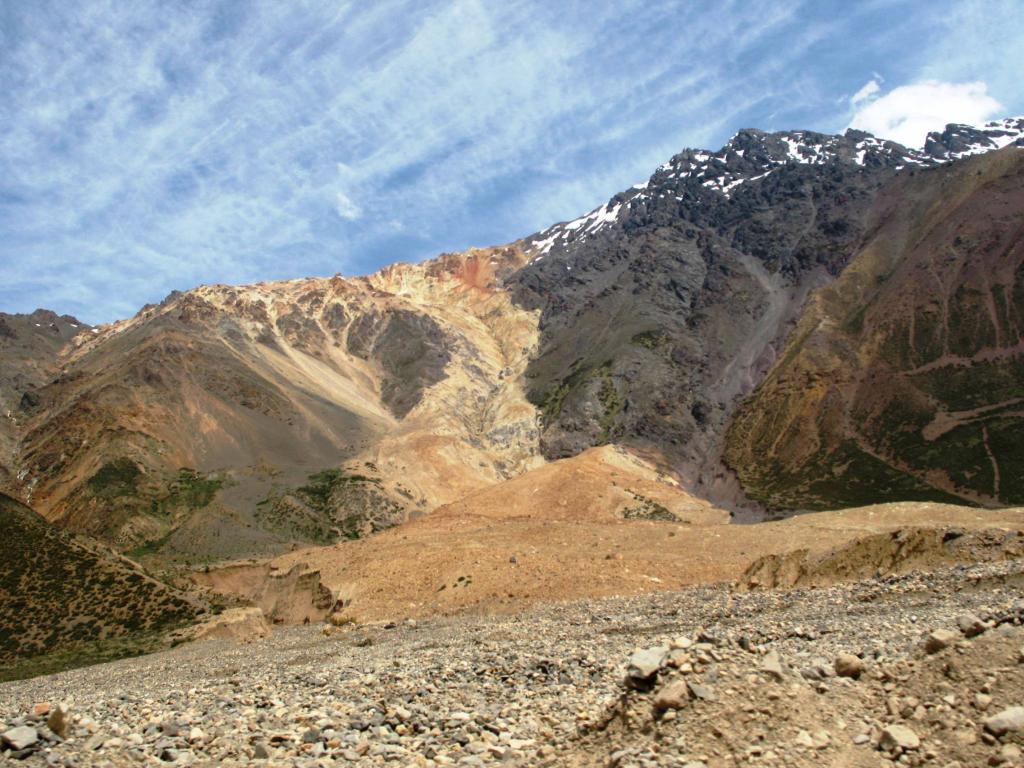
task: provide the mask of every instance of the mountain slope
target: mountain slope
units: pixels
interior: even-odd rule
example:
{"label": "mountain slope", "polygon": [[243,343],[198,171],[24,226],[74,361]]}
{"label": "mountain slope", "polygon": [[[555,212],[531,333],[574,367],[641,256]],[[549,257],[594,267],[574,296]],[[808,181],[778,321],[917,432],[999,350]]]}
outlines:
{"label": "mountain slope", "polygon": [[[851,130],[841,137],[802,132],[740,131],[720,152],[686,151],[659,168],[649,181],[615,197],[586,217],[555,226],[522,242],[532,261],[512,278],[517,301],[542,312],[539,353],[526,370],[530,398],[543,412],[542,448],[548,458],[572,455],[588,446],[611,441],[661,450],[692,492],[723,504],[743,504],[744,491],[721,461],[725,433],[734,409],[775,363],[810,294],[838,277],[872,234],[875,200],[898,179],[911,177],[954,160],[1015,142],[1024,134],[1024,119],[1013,119],[977,129],[958,125],[930,136],[926,151],[916,151]],[[803,500],[793,497],[788,505],[802,506]]]}
{"label": "mountain slope", "polygon": [[893,181],[876,200],[869,237],[836,282],[816,294],[782,357],[753,396],[743,404],[729,433],[727,455],[751,495],[773,506],[826,508],[887,499],[960,499],[987,505],[1024,502],[1024,445],[1020,442],[1024,417],[1024,152],[1008,149]]}
{"label": "mountain slope", "polygon": [[30,314],[8,314],[0,312],[0,427],[0,489],[13,488],[16,484],[14,467],[20,426],[37,407],[39,398],[36,390],[51,380],[58,370],[60,352],[74,339],[89,330],[89,326],[70,316],[59,316],[49,311],[40,309]]}
{"label": "mountain slope", "polygon": [[0,535],[5,543],[4,557],[0,561],[0,662],[6,664],[14,659],[69,651],[86,644],[175,628],[195,618],[202,608],[191,599],[145,574],[137,566],[96,545],[71,536],[46,523],[33,510],[0,493]]}
{"label": "mountain slope", "polygon": [[20,460],[33,503],[48,517],[72,529],[110,539],[122,546],[164,550],[188,557],[225,557],[285,549],[294,541],[325,542],[387,526],[526,468],[537,453],[533,408],[523,399],[517,379],[534,342],[536,320],[490,284],[522,261],[518,250],[505,248],[442,257],[420,266],[397,265],[365,279],[313,279],[239,287],[207,286],[175,295],[127,320],[102,329],[66,359],[63,374],[40,392],[40,414],[26,426]]}

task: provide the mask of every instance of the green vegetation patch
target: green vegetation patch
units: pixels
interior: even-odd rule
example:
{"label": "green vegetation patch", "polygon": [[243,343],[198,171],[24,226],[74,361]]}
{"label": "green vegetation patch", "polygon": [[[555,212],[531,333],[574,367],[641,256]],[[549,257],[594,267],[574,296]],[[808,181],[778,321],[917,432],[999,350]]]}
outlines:
{"label": "green vegetation patch", "polygon": [[179,470],[177,477],[168,484],[166,493],[152,500],[150,509],[155,515],[166,516],[176,510],[195,510],[204,508],[212,502],[218,490],[224,486],[226,481],[223,476],[201,473],[195,470],[184,468]]}
{"label": "green vegetation patch", "polygon": [[668,346],[671,342],[671,338],[668,333],[662,330],[648,330],[635,334],[631,339],[632,343],[643,348],[650,350],[656,350]]}
{"label": "green vegetation patch", "polygon": [[913,376],[913,381],[916,386],[943,404],[946,410],[955,411],[969,410],[1024,397],[1024,358],[1017,357],[1004,360],[989,360],[975,361],[969,366],[947,366]]}
{"label": "green vegetation patch", "polygon": [[596,384],[596,398],[601,407],[601,414],[597,420],[601,433],[596,444],[606,443],[611,439],[617,416],[624,407],[626,401],[616,386],[612,376],[612,361],[607,361],[594,368],[582,367],[578,368],[559,381],[545,393],[540,395],[532,394],[531,401],[542,411],[542,422],[547,426],[559,418],[568,400],[577,396],[582,391]]}
{"label": "green vegetation patch", "polygon": [[141,471],[135,462],[127,458],[119,458],[105,464],[87,481],[88,488],[94,496],[107,499],[136,495]]}
{"label": "green vegetation patch", "polygon": [[962,498],[937,489],[861,450],[853,440],[845,440],[833,451],[822,451],[804,463],[798,471],[789,471],[774,459],[765,466],[737,468],[745,489],[750,497],[774,509],[824,510],[898,501],[930,501],[961,505],[969,503]]}
{"label": "green vegetation patch", "polygon": [[0,594],[7,596],[0,603],[0,679],[16,679],[151,650],[150,639],[193,621],[199,609],[187,596],[154,579],[103,550],[71,536],[50,525],[25,506],[0,494],[0,535],[8,545],[0,570]]}
{"label": "green vegetation patch", "polygon": [[170,630],[139,632],[132,635],[96,640],[82,641],[49,653],[17,659],[0,665],[0,682],[15,681],[121,659],[134,657],[163,650],[172,644],[168,637]]}
{"label": "green vegetation patch", "polygon": [[612,380],[607,366],[600,371],[602,376],[598,395],[598,399],[602,407],[602,413],[599,423],[601,430],[599,444],[607,443],[611,438],[617,417],[624,407],[625,401]]}
{"label": "green vegetation patch", "polygon": [[678,517],[663,505],[645,496],[629,491],[632,496],[638,501],[639,505],[626,508],[623,512],[624,519],[639,519],[655,521],[680,522]]}
{"label": "green vegetation patch", "polygon": [[583,367],[572,371],[569,375],[559,381],[545,393],[530,397],[533,404],[539,407],[542,413],[542,420],[545,425],[552,423],[558,419],[570,394],[574,392],[584,384],[592,375],[592,369]]}
{"label": "green vegetation patch", "polygon": [[[341,539],[358,539],[366,532],[381,530],[404,519],[403,507],[383,493],[380,479],[341,469],[327,469],[308,476],[306,485],[293,489],[277,489],[257,505],[257,518],[261,526],[287,537],[322,544],[332,543]],[[409,498],[412,494],[407,489],[403,495]]]}
{"label": "green vegetation patch", "polygon": [[303,497],[305,501],[321,511],[329,508],[332,495],[336,489],[342,486],[359,483],[374,483],[379,485],[379,479],[357,474],[350,474],[340,469],[329,469],[308,476],[309,483],[297,489],[297,493]]}

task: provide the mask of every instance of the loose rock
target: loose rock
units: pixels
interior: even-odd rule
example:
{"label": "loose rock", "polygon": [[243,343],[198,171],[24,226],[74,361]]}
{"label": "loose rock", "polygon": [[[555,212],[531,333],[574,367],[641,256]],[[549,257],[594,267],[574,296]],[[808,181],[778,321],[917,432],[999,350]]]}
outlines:
{"label": "loose rock", "polygon": [[995,735],[1000,736],[1008,732],[1015,732],[1024,729],[1024,706],[1015,706],[1003,710],[1000,712],[985,719],[984,724],[986,730]]}
{"label": "loose rock", "polygon": [[932,654],[937,653],[949,647],[959,639],[959,634],[948,630],[939,629],[930,633],[925,640],[924,648],[926,652]]}
{"label": "loose rock", "polygon": [[840,653],[835,660],[835,671],[838,676],[856,679],[860,677],[864,670],[865,666],[863,660],[857,656],[847,653]]}
{"label": "loose rock", "polygon": [[904,750],[912,750],[920,748],[920,740],[916,733],[908,727],[902,725],[894,724],[885,727],[882,732],[880,742],[880,746],[883,750],[890,751],[898,747]]}
{"label": "loose rock", "polygon": [[681,709],[686,706],[690,699],[690,689],[686,682],[682,681],[675,681],[663,687],[656,695],[654,701],[654,707],[656,711],[662,711],[670,709]]}
{"label": "loose rock", "polygon": [[38,734],[35,728],[28,726],[20,726],[11,729],[0,734],[0,740],[14,750],[22,750],[34,744],[38,741]]}

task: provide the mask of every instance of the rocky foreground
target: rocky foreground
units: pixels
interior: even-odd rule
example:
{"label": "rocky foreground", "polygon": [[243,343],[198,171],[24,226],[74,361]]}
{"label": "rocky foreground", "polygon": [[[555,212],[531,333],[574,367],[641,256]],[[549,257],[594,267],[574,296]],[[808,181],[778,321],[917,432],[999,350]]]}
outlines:
{"label": "rocky foreground", "polygon": [[243,646],[217,640],[191,643],[163,653],[0,686],[1,760],[34,765],[334,765],[688,766],[937,766],[1024,765],[1024,629],[1024,561],[1018,560],[873,579],[822,589],[739,593],[723,585],[655,595],[549,604],[517,616],[461,618],[393,624],[295,627]]}

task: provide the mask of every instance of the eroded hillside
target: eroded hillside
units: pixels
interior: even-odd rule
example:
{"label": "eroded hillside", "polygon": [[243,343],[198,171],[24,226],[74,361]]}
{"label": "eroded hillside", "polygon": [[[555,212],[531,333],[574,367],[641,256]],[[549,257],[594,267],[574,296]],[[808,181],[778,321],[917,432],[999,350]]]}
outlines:
{"label": "eroded hillside", "polygon": [[327,542],[383,528],[521,471],[537,460],[535,411],[521,393],[520,376],[535,343],[536,317],[512,304],[496,283],[523,261],[519,250],[503,247],[445,256],[419,266],[397,265],[365,279],[310,279],[239,287],[207,286],[172,295],[129,320],[104,327],[67,356],[61,376],[39,392],[38,416],[27,424],[19,459],[26,494],[46,517],[72,529],[108,538],[123,547],[176,553],[191,557],[223,557],[286,548],[292,541]]}
{"label": "eroded hillside", "polygon": [[1024,153],[1012,148],[892,180],[874,204],[868,238],[838,280],[815,295],[786,349],[758,390],[742,405],[729,434],[727,456],[750,495],[775,507],[831,508],[888,499],[959,499],[988,506],[1024,502],[1024,356]]}

